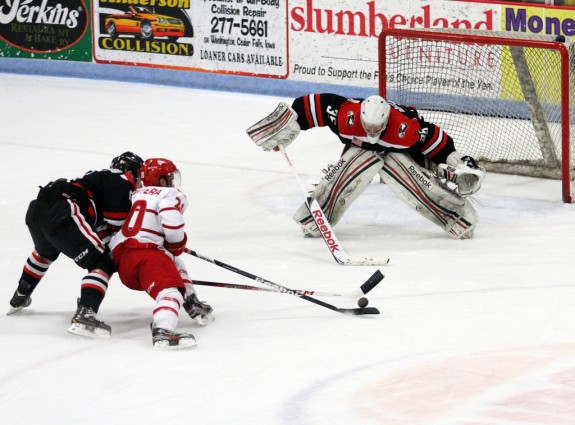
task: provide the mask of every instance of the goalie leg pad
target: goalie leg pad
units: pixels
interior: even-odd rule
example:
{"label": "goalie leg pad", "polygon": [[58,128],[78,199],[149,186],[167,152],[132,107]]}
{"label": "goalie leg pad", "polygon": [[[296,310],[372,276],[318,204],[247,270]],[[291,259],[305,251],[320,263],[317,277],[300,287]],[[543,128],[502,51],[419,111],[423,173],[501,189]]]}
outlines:
{"label": "goalie leg pad", "polygon": [[[360,149],[352,145],[342,156],[336,164],[323,171],[325,175],[310,196],[316,200],[322,209],[328,221],[334,227],[348,208],[366,188],[383,165],[383,161],[380,156],[373,152]],[[305,203],[296,211],[293,218],[302,228],[306,235],[319,238],[321,235]]]}
{"label": "goalie leg pad", "polygon": [[297,121],[297,113],[285,103],[281,102],[272,113],[247,129],[248,136],[260,147],[265,151],[269,151],[280,145],[286,147],[299,135],[301,128]]}
{"label": "goalie leg pad", "polygon": [[429,220],[442,228],[452,237],[456,239],[470,238],[473,234],[474,229],[479,220],[476,211],[468,200],[449,190],[430,172],[421,168],[407,154],[391,153],[384,158],[385,163],[379,174],[381,178],[398,197],[410,207]]}

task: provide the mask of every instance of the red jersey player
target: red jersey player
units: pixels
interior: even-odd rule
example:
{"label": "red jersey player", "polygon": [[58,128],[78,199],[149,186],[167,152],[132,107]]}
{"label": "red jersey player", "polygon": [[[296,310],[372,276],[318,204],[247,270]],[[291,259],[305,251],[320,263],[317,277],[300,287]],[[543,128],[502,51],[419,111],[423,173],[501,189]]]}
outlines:
{"label": "red jersey player", "polygon": [[153,313],[152,335],[154,347],[171,349],[190,348],[196,345],[194,336],[187,333],[176,333],[179,311],[182,305],[191,318],[203,326],[213,320],[212,307],[198,300],[192,282],[188,276],[184,263],[178,256],[184,251],[187,239],[183,214],[188,206],[187,197],[177,187],[180,183],[180,173],[172,161],[161,158],[152,158],[145,161],[140,170],[140,176],[143,187],[133,193],[130,213],[121,230],[112,239],[110,246],[120,279],[130,289],[147,292],[157,303]]}

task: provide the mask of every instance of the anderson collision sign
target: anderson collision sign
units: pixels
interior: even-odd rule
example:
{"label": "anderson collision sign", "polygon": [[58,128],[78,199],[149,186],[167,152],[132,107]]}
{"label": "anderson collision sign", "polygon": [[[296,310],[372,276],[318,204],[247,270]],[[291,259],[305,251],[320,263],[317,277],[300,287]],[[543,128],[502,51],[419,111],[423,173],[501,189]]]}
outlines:
{"label": "anderson collision sign", "polygon": [[[166,67],[173,68],[280,78],[286,78],[288,71],[287,3],[283,0],[204,0],[200,1],[180,0],[97,0],[93,23],[95,44],[94,55],[97,62]],[[183,27],[183,33],[176,30]]]}

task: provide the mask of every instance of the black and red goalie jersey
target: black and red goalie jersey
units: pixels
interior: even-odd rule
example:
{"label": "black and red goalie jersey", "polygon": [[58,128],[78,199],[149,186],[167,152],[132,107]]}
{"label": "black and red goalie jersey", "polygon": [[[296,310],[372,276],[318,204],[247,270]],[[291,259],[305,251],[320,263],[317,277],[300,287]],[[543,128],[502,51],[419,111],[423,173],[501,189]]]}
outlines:
{"label": "black and red goalie jersey", "polygon": [[398,152],[411,154],[415,159],[426,158],[437,164],[444,163],[449,155],[456,150],[452,138],[435,124],[427,122],[420,116],[415,108],[396,104],[388,101],[391,108],[389,120],[377,143],[373,145],[367,141],[367,134],[361,123],[360,116],[361,103],[363,99],[350,99],[331,93],[305,95],[295,99],[292,104],[292,108],[298,115],[297,121],[303,131],[315,127],[323,127],[328,126],[339,138],[341,142],[347,145],[353,144],[363,149],[379,152]]}

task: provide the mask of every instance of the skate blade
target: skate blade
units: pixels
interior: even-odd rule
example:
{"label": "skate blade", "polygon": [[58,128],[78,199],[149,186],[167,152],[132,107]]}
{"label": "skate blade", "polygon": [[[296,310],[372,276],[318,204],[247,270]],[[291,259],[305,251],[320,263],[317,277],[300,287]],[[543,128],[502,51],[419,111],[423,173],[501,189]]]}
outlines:
{"label": "skate blade", "polygon": [[111,334],[109,331],[103,329],[97,328],[89,327],[85,325],[77,323],[73,323],[68,329],[68,332],[75,335],[87,337],[92,338],[109,338]]}
{"label": "skate blade", "polygon": [[197,316],[197,317],[193,319],[195,320],[197,325],[201,327],[203,327],[212,322],[215,320],[215,316],[211,313],[209,313],[203,316]]}
{"label": "skate blade", "polygon": [[16,307],[12,307],[12,305],[10,309],[7,313],[7,315],[11,315],[17,313],[25,308],[29,307],[31,305],[32,299],[30,298],[28,298],[27,302],[23,305]]}
{"label": "skate blade", "polygon": [[7,313],[5,314],[10,315],[17,313],[25,308],[25,306],[21,306],[19,307],[11,307]]}
{"label": "skate blade", "polygon": [[191,349],[197,346],[197,342],[191,338],[180,339],[180,340],[178,345],[169,345],[169,341],[158,341],[153,345],[154,349],[161,350],[169,351],[182,350]]}

